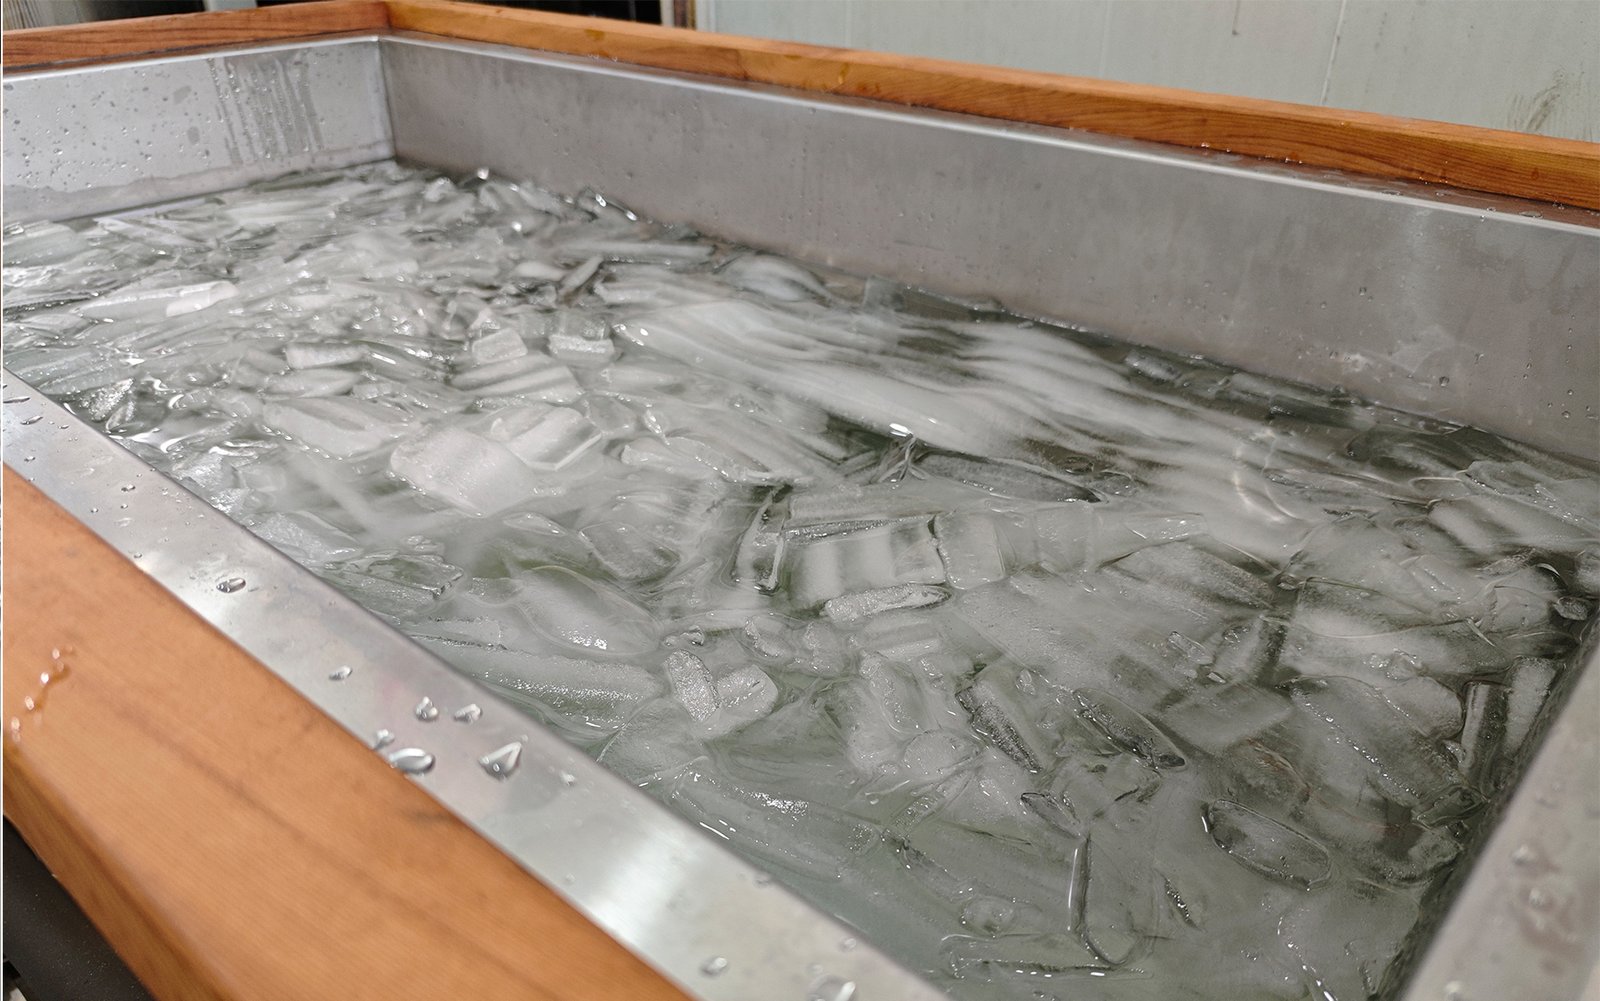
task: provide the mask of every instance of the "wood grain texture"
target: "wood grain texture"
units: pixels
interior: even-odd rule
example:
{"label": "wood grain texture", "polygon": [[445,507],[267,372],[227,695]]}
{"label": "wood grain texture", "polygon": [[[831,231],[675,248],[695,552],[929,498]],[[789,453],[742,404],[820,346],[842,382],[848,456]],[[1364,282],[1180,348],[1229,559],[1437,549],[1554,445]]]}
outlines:
{"label": "wood grain texture", "polygon": [[1393,177],[1600,209],[1600,144],[1374,114],[945,61],[689,31],[634,23],[475,5],[451,0],[387,0],[392,29],[610,59],[634,64],[1017,121],[1072,128],[1196,148],[1205,148],[1389,178]]}
{"label": "wood grain texture", "polygon": [[[340,1001],[406,998],[684,1001],[681,993],[595,927],[8,468],[5,472],[4,798],[6,814],[138,975],[162,1001]],[[53,670],[52,648],[62,649],[69,670],[41,689],[39,672]]]}
{"label": "wood grain texture", "polygon": [[303,4],[92,22],[66,26],[12,30],[3,34],[3,68],[13,70],[63,63],[75,63],[180,50],[349,32],[379,30],[387,27],[387,11],[380,0],[315,0]]}

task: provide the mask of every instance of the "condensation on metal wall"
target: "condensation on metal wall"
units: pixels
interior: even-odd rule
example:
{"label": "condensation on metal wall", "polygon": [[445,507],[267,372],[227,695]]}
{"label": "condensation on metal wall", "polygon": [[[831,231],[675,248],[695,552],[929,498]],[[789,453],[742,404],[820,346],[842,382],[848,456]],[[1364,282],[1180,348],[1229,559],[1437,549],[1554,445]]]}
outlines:
{"label": "condensation on metal wall", "polygon": [[1590,0],[697,0],[696,25],[705,30],[968,61],[1453,122],[1594,141],[1600,138],[1600,5]]}

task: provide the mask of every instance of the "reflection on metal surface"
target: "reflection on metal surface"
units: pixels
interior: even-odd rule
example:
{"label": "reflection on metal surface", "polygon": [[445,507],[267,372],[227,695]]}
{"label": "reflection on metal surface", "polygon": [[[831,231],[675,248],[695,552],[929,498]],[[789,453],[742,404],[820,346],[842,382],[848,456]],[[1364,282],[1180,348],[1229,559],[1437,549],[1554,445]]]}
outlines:
{"label": "reflection on metal surface", "polygon": [[294,170],[340,167],[388,157],[393,153],[377,41],[372,37],[265,47],[36,73],[8,74],[4,85],[6,107],[14,112],[5,122],[4,193],[6,222],[73,217],[232,188]]}
{"label": "reflection on metal surface", "polygon": [[[7,372],[4,398],[20,401],[0,408],[0,430],[11,453],[47,459],[13,468],[305,696],[624,944],[696,997],[714,1001],[803,998],[820,970],[860,984],[863,998],[931,1001],[944,996],[870,947],[839,951],[850,929],[818,911],[494,695],[453,670],[344,596]],[[701,968],[710,955],[725,957],[728,966],[713,978]],[[418,710],[425,699],[430,708],[451,707],[452,725]],[[126,484],[127,509],[100,504]],[[216,584],[235,577],[249,584],[228,594]]]}

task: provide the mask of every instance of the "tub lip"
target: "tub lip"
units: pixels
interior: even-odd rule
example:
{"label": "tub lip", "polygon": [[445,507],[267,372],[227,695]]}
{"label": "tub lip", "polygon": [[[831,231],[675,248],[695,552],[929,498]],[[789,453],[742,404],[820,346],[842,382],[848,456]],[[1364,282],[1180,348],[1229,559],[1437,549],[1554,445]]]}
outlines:
{"label": "tub lip", "polygon": [[[861,938],[860,933],[820,910],[573,746],[489,689],[467,677],[6,369],[0,419],[8,469],[26,479],[146,574],[380,756],[415,746],[435,756],[428,772],[409,776],[436,800],[613,937],[694,998],[712,1001],[805,997],[820,977],[833,976],[856,983],[862,997],[941,1001],[947,996]],[[497,778],[487,760],[515,745],[521,758],[509,774]],[[450,719],[458,710],[476,705],[479,713],[468,726]],[[711,956],[727,959],[726,969],[709,977],[702,968]],[[426,721],[416,710],[426,697],[441,713]]]}

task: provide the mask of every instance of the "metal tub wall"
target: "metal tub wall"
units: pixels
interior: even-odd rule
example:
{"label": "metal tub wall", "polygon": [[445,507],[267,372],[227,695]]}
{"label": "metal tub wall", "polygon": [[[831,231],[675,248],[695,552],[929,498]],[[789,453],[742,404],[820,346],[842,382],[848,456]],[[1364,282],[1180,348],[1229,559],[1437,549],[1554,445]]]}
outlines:
{"label": "metal tub wall", "polygon": [[[487,168],[568,193],[589,185],[651,215],[834,266],[960,294],[990,295],[1016,310],[1313,384],[1336,384],[1394,406],[1480,426],[1595,462],[1600,429],[1593,388],[1600,383],[1600,215],[1508,199],[1456,194],[1075,133],[819,97],[496,47],[385,35],[15,76],[6,81],[4,180],[8,221],[76,216],[220,190],[298,169],[341,166],[394,156],[453,169]],[[560,742],[259,541],[181,489],[140,491],[133,519],[97,512],[95,502],[124,483],[159,478],[128,453],[36,395],[28,406],[3,408],[8,453],[37,456],[19,471],[362,739],[383,728],[434,753],[439,764],[418,782],[670,978],[704,998],[803,997],[821,970],[856,983],[866,998],[939,996],[870,947],[840,953],[848,932]],[[1600,711],[1600,657],[1590,634],[1573,694],[1490,837],[1408,987],[1407,998],[1441,998],[1456,979],[1489,997],[1574,995],[1595,968],[1594,929],[1580,922],[1561,936],[1537,932],[1525,919],[1529,896],[1593,899],[1600,891],[1597,789],[1577,773],[1600,752],[1588,720]],[[417,723],[410,710],[422,698],[484,707],[479,725],[447,736]],[[519,743],[524,763],[512,782],[489,779],[479,760]],[[709,980],[700,969],[710,955],[728,958],[727,973]],[[216,580],[237,574],[251,582],[242,592],[219,592]],[[564,771],[581,780],[559,797],[551,782]],[[1546,862],[1535,871],[1512,864],[1531,850]],[[336,664],[357,665],[347,679],[329,679]],[[223,554],[197,568],[194,551]]]}

